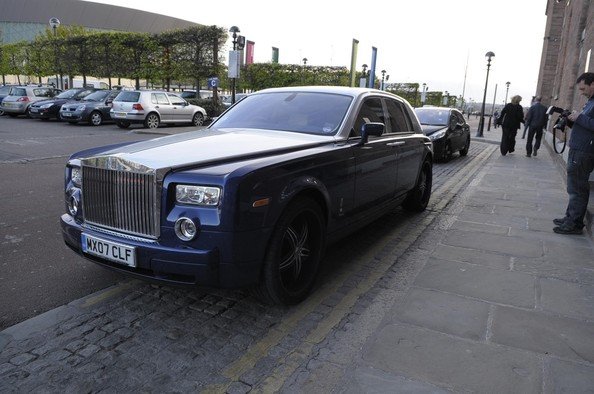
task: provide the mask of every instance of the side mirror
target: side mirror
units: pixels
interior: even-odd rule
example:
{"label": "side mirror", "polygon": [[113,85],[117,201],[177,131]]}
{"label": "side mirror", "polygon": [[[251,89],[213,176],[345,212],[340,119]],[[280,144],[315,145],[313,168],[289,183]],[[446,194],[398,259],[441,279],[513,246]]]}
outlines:
{"label": "side mirror", "polygon": [[376,122],[369,122],[371,123],[366,123],[362,125],[361,132],[361,140],[358,145],[361,146],[367,143],[369,136],[379,136],[383,135],[385,128],[384,123]]}

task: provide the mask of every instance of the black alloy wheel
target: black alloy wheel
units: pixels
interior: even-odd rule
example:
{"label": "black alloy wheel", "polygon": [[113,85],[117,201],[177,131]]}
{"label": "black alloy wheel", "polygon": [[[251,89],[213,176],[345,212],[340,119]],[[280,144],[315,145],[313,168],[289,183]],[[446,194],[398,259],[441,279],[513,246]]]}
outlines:
{"label": "black alloy wheel", "polygon": [[429,160],[425,160],[421,168],[415,187],[408,194],[402,205],[405,210],[416,212],[421,212],[425,210],[428,204],[431,195],[432,183],[432,165]]}
{"label": "black alloy wheel", "polygon": [[325,221],[321,210],[318,204],[309,198],[300,198],[289,205],[278,221],[270,242],[264,263],[262,280],[258,287],[254,289],[254,294],[266,303],[290,305],[297,304],[306,298],[310,292],[314,284],[325,245]]}

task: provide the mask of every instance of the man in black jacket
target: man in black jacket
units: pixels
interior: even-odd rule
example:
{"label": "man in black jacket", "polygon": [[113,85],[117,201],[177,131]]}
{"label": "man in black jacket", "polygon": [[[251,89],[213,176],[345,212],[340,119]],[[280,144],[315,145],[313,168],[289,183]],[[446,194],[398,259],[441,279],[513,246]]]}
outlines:
{"label": "man in black jacket", "polygon": [[589,180],[590,174],[594,169],[594,73],[588,72],[579,76],[576,82],[578,88],[588,99],[581,113],[574,112],[568,116],[569,124],[572,128],[569,143],[569,151],[567,163],[567,191],[569,195],[569,200],[565,217],[558,219],[554,219],[554,223],[558,226],[553,229],[555,233],[564,234],[582,234],[583,222],[589,199]]}
{"label": "man in black jacket", "polygon": [[[547,107],[541,104],[541,97],[538,96],[534,98],[532,106],[529,109],[526,116],[525,123],[529,128],[528,132],[528,136],[526,144],[526,156],[531,158],[532,154],[537,157],[537,152],[540,146],[543,132],[547,122]],[[534,148],[533,145],[533,139],[534,141]]]}

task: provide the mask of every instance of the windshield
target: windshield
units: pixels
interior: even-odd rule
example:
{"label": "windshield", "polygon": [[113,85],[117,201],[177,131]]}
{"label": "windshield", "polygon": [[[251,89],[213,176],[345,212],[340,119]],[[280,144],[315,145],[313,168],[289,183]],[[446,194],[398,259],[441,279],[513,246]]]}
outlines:
{"label": "windshield", "polygon": [[428,109],[418,108],[414,110],[421,124],[424,125],[447,126],[449,123],[449,110],[435,109]]}
{"label": "windshield", "polygon": [[231,109],[219,118],[214,124],[214,128],[247,128],[277,130],[322,135],[334,135],[340,126],[352,101],[352,97],[336,94],[309,92],[272,92],[247,96]]}
{"label": "windshield", "polygon": [[71,90],[67,90],[57,95],[56,98],[63,99],[67,99],[72,98],[80,91],[77,89],[69,89]]}
{"label": "windshield", "polygon": [[106,98],[109,93],[109,91],[99,91],[92,93],[85,97],[85,101],[91,101],[98,102],[102,101]]}

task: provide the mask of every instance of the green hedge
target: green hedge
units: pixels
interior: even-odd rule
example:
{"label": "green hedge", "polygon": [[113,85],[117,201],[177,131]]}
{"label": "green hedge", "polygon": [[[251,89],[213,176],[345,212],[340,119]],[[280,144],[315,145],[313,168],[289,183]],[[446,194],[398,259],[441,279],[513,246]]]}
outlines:
{"label": "green hedge", "polygon": [[223,104],[219,103],[216,106],[212,99],[186,99],[190,104],[197,105],[205,109],[209,118],[218,117],[226,108]]}

